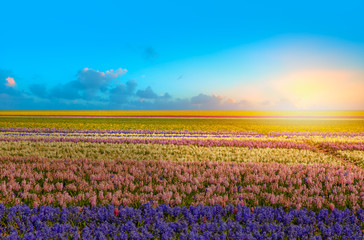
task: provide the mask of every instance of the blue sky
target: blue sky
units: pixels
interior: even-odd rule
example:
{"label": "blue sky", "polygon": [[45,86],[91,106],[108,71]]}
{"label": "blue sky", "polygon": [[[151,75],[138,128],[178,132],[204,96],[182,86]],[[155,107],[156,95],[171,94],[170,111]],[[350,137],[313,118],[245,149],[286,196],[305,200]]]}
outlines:
{"label": "blue sky", "polygon": [[364,109],[364,29],[363,1],[136,1],[14,1],[0,2],[0,93],[1,109],[169,109],[304,110],[351,110]]}

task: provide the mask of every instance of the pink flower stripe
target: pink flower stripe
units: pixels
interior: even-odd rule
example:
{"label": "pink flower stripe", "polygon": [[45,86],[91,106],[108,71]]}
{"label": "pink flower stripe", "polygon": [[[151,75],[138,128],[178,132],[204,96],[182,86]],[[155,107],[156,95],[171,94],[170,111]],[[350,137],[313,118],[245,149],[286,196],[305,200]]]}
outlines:
{"label": "pink flower stripe", "polygon": [[270,148],[307,149],[311,149],[311,146],[303,142],[281,141],[277,141],[261,140],[257,141],[251,140],[233,140],[219,139],[215,140],[211,139],[190,139],[156,138],[122,138],[118,139],[112,138],[81,138],[83,137],[75,138],[64,137],[54,138],[48,138],[42,137],[32,138],[14,137],[10,138],[6,137],[1,137],[0,141],[12,142],[17,141],[44,142],[81,142],[104,143],[114,143],[151,144],[162,144],[185,145],[208,146],[208,147],[219,146],[245,147],[264,148]]}
{"label": "pink flower stripe", "polygon": [[349,137],[364,136],[364,132],[292,132],[285,131],[281,132],[272,132],[268,133],[268,136],[275,136],[273,137],[285,136],[289,137],[290,136],[294,137],[299,136],[310,137],[314,136],[323,137]]}
{"label": "pink flower stripe", "polygon": [[35,157],[4,157],[0,158],[0,202],[9,206],[26,203],[33,206],[44,205],[65,206],[76,205],[80,206],[106,204],[137,206],[149,202],[155,205],[163,203],[182,206],[203,204],[212,205],[216,204],[225,205],[230,203],[236,205],[259,206],[263,205],[288,208],[302,208],[319,209],[331,207],[357,209],[364,206],[364,170],[352,166],[348,167],[323,165],[295,165],[291,166],[275,163],[235,163],[206,161],[202,162],[144,161],[126,160],[54,159]]}
{"label": "pink flower stripe", "polygon": [[364,142],[350,143],[352,142],[320,142],[319,144],[323,147],[327,149],[340,150],[364,150]]}

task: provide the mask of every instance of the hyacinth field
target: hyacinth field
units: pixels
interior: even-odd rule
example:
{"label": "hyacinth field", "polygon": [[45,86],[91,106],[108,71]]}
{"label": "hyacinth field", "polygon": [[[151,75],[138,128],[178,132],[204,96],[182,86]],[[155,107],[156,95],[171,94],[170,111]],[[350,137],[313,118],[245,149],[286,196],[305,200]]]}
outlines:
{"label": "hyacinth field", "polygon": [[179,114],[175,112],[139,112],[135,113],[105,112],[101,114],[93,112],[0,112],[0,239],[364,239],[364,120],[362,112],[331,115],[317,114],[313,117],[280,115],[268,116],[272,113],[259,113],[209,112],[204,115],[194,112]]}

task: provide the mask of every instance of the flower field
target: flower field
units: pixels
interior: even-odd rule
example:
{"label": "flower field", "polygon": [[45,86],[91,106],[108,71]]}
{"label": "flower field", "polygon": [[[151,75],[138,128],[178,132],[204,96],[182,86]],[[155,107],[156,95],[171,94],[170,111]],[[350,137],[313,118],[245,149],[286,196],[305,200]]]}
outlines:
{"label": "flower field", "polygon": [[347,119],[299,119],[249,118],[243,119],[221,118],[159,118],[35,117],[25,116],[19,117],[2,116],[0,120],[0,236],[4,239],[234,239],[364,239],[364,122],[363,118]]}
{"label": "flower field", "polygon": [[364,118],[350,118],[344,119],[340,118],[318,119],[299,119],[283,118],[278,119],[272,118],[194,118],[179,118],[175,117],[163,118],[154,118],[132,117],[124,118],[84,117],[31,117],[27,116],[21,117],[2,116],[0,119],[0,127],[5,128],[52,128],[75,129],[113,129],[136,130],[171,130],[182,131],[186,130],[191,131],[252,131],[265,134],[273,132],[297,132],[324,132],[328,133],[333,132],[364,132]]}

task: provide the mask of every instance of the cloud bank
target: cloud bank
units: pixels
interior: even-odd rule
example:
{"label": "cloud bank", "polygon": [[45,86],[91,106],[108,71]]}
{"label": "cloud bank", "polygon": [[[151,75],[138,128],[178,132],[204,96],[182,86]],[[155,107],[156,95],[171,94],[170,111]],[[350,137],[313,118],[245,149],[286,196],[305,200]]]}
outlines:
{"label": "cloud bank", "polygon": [[244,101],[239,102],[234,99],[215,94],[207,94],[201,93],[195,96],[188,98],[175,98],[168,92],[162,93],[158,93],[150,86],[140,88],[135,80],[128,80],[121,83],[120,77],[127,73],[126,69],[109,70],[104,72],[88,68],[84,68],[77,73],[76,79],[62,83],[52,87],[49,87],[38,83],[30,85],[27,89],[23,90],[13,89],[16,84],[13,77],[2,77],[8,74],[0,70],[0,76],[7,81],[0,88],[0,99],[3,103],[2,110],[17,109],[95,109],[179,109],[243,109],[250,106]]}

